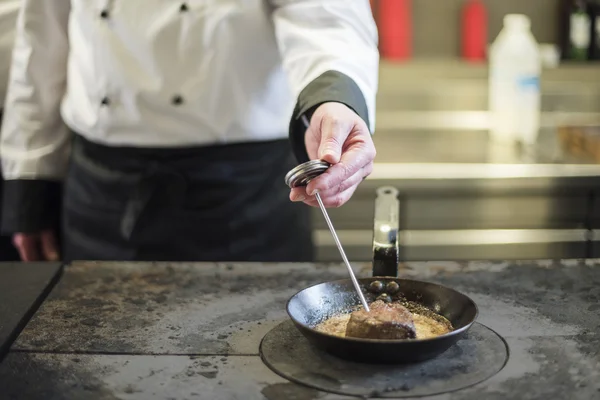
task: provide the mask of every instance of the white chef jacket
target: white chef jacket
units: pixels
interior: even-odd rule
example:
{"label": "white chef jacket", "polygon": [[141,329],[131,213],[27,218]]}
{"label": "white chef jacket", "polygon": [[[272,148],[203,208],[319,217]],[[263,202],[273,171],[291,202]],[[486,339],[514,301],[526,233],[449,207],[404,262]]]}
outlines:
{"label": "white chef jacket", "polygon": [[158,147],[186,146],[286,138],[296,98],[309,82],[328,70],[338,71],[350,77],[359,87],[367,103],[370,125],[373,130],[378,68],[377,31],[368,0],[24,0],[20,14],[0,146],[4,179],[61,179],[65,174],[69,149],[70,129],[97,143],[117,146]]}
{"label": "white chef jacket", "polygon": [[6,90],[8,82],[11,59],[11,56],[15,34],[17,16],[21,1],[22,0],[0,0],[0,110],[3,107],[6,94]]}

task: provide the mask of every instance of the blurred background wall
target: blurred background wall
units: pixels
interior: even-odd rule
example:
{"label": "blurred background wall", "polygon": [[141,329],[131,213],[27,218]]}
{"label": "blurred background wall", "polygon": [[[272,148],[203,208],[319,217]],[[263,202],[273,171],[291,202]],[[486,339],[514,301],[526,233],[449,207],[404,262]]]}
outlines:
{"label": "blurred background wall", "polygon": [[[566,23],[582,4],[600,5],[600,0],[371,0],[380,35],[381,64],[377,106],[377,120],[374,140],[378,151],[374,172],[359,188],[347,205],[329,212],[350,259],[369,261],[372,256],[374,200],[377,187],[392,186],[400,191],[401,258],[412,260],[600,257],[600,60],[594,57],[558,60],[563,48],[568,48],[569,28]],[[537,141],[529,147],[515,143],[496,144],[488,136],[492,124],[489,111],[489,64],[485,48],[496,40],[507,14],[525,14],[530,20],[532,33],[545,56],[540,81],[540,127]],[[315,236],[320,261],[339,261],[339,253],[318,209],[314,209]],[[468,61],[461,50],[466,42],[476,49]],[[467,9],[471,18],[463,18]]]}
{"label": "blurred background wall", "polygon": [[[413,34],[413,53],[415,57],[439,58],[448,57],[458,57],[460,53],[460,22],[461,10],[466,1],[463,0],[412,0]],[[560,0],[484,0],[488,15],[488,38],[490,43],[497,36],[501,29],[504,15],[511,13],[521,13],[527,15],[531,20],[531,30],[539,43],[557,43],[560,36],[560,22],[559,14]]]}

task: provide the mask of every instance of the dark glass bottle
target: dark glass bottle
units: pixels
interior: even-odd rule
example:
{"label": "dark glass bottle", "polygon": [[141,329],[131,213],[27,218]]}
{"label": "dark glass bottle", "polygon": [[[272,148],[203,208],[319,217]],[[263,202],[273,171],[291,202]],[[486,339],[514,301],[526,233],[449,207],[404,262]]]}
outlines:
{"label": "dark glass bottle", "polygon": [[591,37],[588,56],[589,60],[600,60],[600,0],[594,0],[589,5],[589,15],[591,23],[590,36]]}
{"label": "dark glass bottle", "polygon": [[591,41],[591,22],[589,14],[587,1],[583,0],[564,0],[561,9],[562,26],[561,51],[561,58],[564,60],[570,60],[583,61],[587,60]]}

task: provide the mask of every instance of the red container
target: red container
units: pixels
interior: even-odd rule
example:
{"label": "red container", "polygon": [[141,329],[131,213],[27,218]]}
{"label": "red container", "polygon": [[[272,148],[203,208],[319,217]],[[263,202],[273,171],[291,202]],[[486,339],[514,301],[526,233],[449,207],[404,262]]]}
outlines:
{"label": "red container", "polygon": [[380,50],[381,56],[385,59],[398,61],[409,59],[412,54],[412,35],[411,0],[379,0],[376,8],[380,39]]}
{"label": "red container", "polygon": [[475,62],[482,62],[486,60],[486,51],[488,36],[488,24],[487,11],[484,4],[481,0],[468,0],[465,4],[462,10],[462,15],[461,28],[462,32],[461,43],[461,55],[464,60]]}

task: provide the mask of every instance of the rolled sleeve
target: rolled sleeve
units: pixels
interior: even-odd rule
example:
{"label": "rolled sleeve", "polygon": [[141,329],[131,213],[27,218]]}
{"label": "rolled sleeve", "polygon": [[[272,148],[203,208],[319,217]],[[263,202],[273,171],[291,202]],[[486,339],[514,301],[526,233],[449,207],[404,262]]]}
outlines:
{"label": "rolled sleeve", "polygon": [[288,76],[293,93],[298,100],[290,124],[290,139],[297,157],[305,159],[307,154],[299,155],[299,146],[304,147],[304,135],[306,128],[302,121],[303,116],[309,117],[318,105],[331,101],[341,102],[353,109],[367,124],[372,133],[375,128],[375,114],[379,64],[378,39],[377,30],[368,0],[271,0],[276,38],[281,55],[284,68]]}

